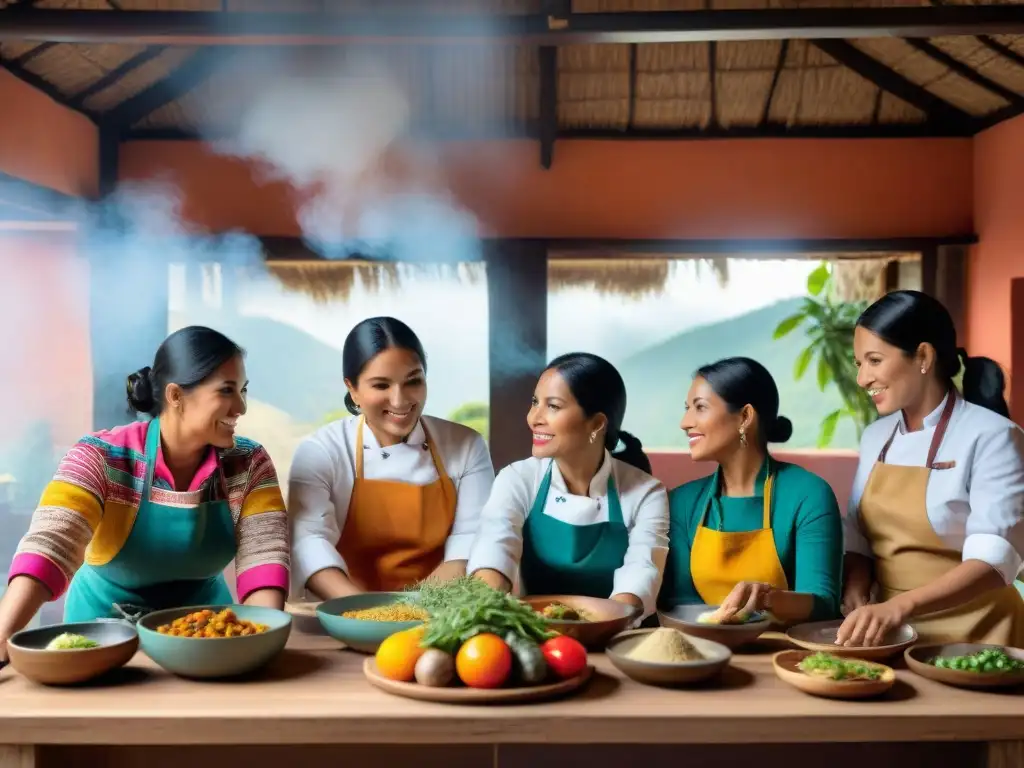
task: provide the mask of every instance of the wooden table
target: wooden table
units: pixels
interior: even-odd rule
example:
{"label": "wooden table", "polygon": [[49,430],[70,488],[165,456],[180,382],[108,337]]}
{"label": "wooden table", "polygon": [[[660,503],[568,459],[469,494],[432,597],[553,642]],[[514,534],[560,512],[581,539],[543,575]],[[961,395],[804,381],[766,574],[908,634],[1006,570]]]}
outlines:
{"label": "wooden table", "polygon": [[774,638],[738,655],[716,684],[694,689],[669,690],[642,686],[623,677],[600,655],[593,657],[599,672],[586,690],[564,701],[512,707],[466,707],[415,702],[379,692],[362,679],[362,656],[340,649],[332,639],[294,632],[285,653],[261,674],[238,682],[191,682],[164,673],[141,654],[107,682],[74,689],[52,689],[31,684],[9,667],[0,673],[0,746],[0,768],[189,768],[261,766],[335,768],[546,768],[550,766],[642,766],[646,768],[723,768],[742,764],[807,768],[917,768],[1024,768],[1024,693],[975,693],[941,686],[899,668],[897,685],[887,698],[878,701],[842,702],[810,697],[782,683],[772,673],[770,652],[784,647]]}

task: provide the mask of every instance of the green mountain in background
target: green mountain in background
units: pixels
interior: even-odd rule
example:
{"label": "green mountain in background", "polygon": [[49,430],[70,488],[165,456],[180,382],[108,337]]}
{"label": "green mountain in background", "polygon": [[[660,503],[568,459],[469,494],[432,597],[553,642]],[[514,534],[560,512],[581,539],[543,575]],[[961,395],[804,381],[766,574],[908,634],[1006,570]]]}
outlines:
{"label": "green mountain in background", "polygon": [[[730,356],[746,356],[759,361],[772,373],[780,392],[780,412],[793,422],[794,432],[786,448],[816,448],[821,419],[842,405],[838,391],[831,383],[824,392],[820,391],[812,375],[797,383],[793,376],[794,362],[808,340],[802,332],[795,332],[779,340],[773,339],[773,331],[780,321],[797,311],[803,299],[794,298],[724,321],[690,329],[634,355],[619,367],[628,390],[628,405],[624,428],[638,436],[647,448],[686,447],[686,437],[679,427],[693,372],[702,365]],[[857,438],[852,422],[843,419],[829,448],[857,448]]]}

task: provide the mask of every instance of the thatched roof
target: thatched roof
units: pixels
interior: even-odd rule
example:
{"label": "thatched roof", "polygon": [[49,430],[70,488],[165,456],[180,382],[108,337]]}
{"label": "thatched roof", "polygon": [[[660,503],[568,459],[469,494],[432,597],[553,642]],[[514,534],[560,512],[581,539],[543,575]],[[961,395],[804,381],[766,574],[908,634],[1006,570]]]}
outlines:
{"label": "thatched roof", "polygon": [[[762,131],[773,133],[812,128],[855,129],[914,127],[930,122],[922,103],[980,119],[1008,114],[1024,104],[1024,35],[937,37],[926,41],[891,38],[825,42],[804,40],[701,43],[566,45],[557,49],[557,130],[572,135],[679,133]],[[145,93],[148,106],[139,113],[129,108],[127,130],[137,135],[231,135],[244,108],[264,85],[269,61],[283,52],[257,48],[232,51],[223,65],[211,66],[181,91],[178,75],[195,62],[196,48],[129,44],[82,45],[6,40],[0,43],[0,64],[74,108],[99,117],[113,114]],[[412,130],[438,138],[537,134],[539,121],[542,71],[538,46],[405,45],[388,47],[384,58],[410,101]],[[334,12],[408,12],[410,3],[393,0],[35,0],[34,8],[141,14],[148,10]],[[925,0],[573,0],[574,13],[820,5],[851,6],[927,5]],[[415,9],[506,13],[539,12],[541,0],[420,0]],[[308,60],[338,52],[307,49],[299,54]],[[899,87],[871,72],[876,68],[896,74]],[[17,12],[14,0],[0,0],[0,15]],[[172,84],[162,96],[153,87]]]}
{"label": "thatched roof", "polygon": [[[551,253],[548,263],[548,286],[552,293],[583,289],[605,295],[615,295],[638,299],[662,294],[671,278],[681,269],[690,270],[703,279],[712,275],[722,286],[728,282],[728,267],[732,258],[749,259],[749,255],[714,255],[656,256],[624,253],[613,255],[559,254]],[[399,264],[352,260],[300,260],[267,262],[270,274],[289,290],[306,294],[318,302],[346,301],[357,284],[371,292],[385,291],[423,280],[442,279],[477,285],[485,280],[486,270],[483,262],[452,264]],[[798,255],[811,261],[831,261],[838,264],[842,279],[840,290],[844,299],[881,295],[884,291],[882,276],[888,263],[895,260],[920,260],[919,254],[809,254]],[[762,258],[781,258],[785,256],[777,254]]]}

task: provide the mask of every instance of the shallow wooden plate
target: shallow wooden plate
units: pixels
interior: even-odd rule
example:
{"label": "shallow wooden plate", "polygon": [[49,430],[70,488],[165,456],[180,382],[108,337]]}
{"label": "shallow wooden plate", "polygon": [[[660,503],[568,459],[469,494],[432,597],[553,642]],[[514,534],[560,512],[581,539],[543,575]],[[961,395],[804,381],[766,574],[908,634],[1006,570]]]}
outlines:
{"label": "shallow wooden plate", "polygon": [[891,657],[900,653],[915,643],[918,638],[917,632],[909,624],[904,624],[887,634],[882,645],[866,647],[843,647],[835,644],[836,634],[844,620],[827,621],[799,624],[789,629],[786,634],[789,640],[804,649],[816,652],[825,652],[836,656],[849,657],[872,661]]}
{"label": "shallow wooden plate", "polygon": [[567,695],[579,689],[589,682],[595,669],[591,664],[578,676],[565,680],[543,685],[493,689],[479,689],[460,686],[431,687],[418,684],[391,680],[381,675],[377,669],[375,658],[366,658],[363,667],[364,675],[370,684],[388,693],[417,700],[445,703],[474,705],[493,704],[517,704],[548,700]]}
{"label": "shallow wooden plate", "polygon": [[882,679],[875,681],[854,680],[850,681],[836,681],[804,674],[797,665],[806,657],[817,653],[806,650],[789,650],[776,653],[773,657],[773,667],[777,677],[796,688],[812,695],[840,699],[860,699],[878,696],[892,688],[896,679],[894,671],[889,667],[863,659],[856,659],[883,669]]}
{"label": "shallow wooden plate", "polygon": [[971,654],[989,648],[1002,648],[1008,656],[1024,661],[1024,650],[1006,646],[964,643],[946,644],[918,645],[904,651],[904,657],[911,671],[923,677],[952,686],[977,689],[1005,688],[1024,684],[1024,672],[1002,673],[979,673],[939,668],[928,662],[937,656],[959,656]]}

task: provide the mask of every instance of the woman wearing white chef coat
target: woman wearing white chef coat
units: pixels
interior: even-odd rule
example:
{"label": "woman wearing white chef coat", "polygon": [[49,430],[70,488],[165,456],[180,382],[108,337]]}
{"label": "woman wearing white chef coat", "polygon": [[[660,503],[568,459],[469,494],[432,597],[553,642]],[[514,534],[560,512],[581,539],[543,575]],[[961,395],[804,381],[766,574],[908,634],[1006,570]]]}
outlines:
{"label": "woman wearing white chef coat", "polygon": [[322,427],[299,445],[291,466],[288,505],[292,521],[292,562],[297,584],[324,600],[366,591],[396,591],[429,577],[447,579],[463,575],[480,513],[493,484],[494,471],[485,441],[478,433],[462,425],[422,414],[426,396],[426,357],[419,339],[407,325],[391,317],[378,317],[361,321],[347,336],[343,350],[343,372],[348,393],[344,402],[353,415]]}
{"label": "woman wearing white chef coat", "polygon": [[[621,376],[609,362],[591,354],[577,353],[557,357],[540,376],[527,419],[533,435],[533,456],[502,469],[481,515],[479,531],[471,551],[468,570],[495,588],[508,590],[519,579],[521,591],[531,594],[567,594],[609,597],[651,614],[662,579],[668,544],[668,499],[663,485],[649,474],[650,466],[638,439],[621,430],[627,396]],[[620,441],[626,446],[621,454],[610,453]]]}
{"label": "woman wearing white chef coat", "polygon": [[[848,514],[845,520],[844,608],[848,613],[836,639],[846,645],[879,644],[887,630],[904,622],[912,623],[923,642],[973,642],[1024,646],[1024,601],[1013,585],[1024,554],[1024,432],[1007,418],[1003,376],[995,361],[969,356],[956,345],[955,328],[948,312],[937,300],[915,291],[896,291],[870,306],[858,320],[854,344],[859,384],[869,391],[882,417],[865,430]],[[871,605],[869,595],[877,582],[880,602]],[[953,385],[963,363],[962,394]]]}

